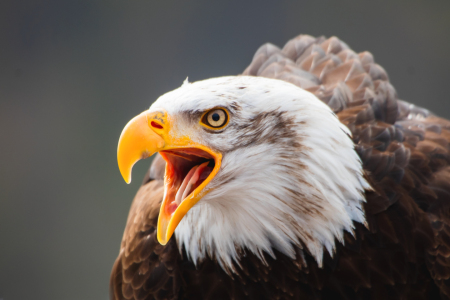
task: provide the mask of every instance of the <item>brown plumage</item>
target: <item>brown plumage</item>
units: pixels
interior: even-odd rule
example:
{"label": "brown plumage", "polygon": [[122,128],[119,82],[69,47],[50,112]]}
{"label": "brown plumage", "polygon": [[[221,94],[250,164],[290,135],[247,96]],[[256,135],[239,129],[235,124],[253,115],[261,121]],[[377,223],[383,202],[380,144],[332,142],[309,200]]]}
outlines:
{"label": "brown plumage", "polygon": [[207,259],[196,267],[178,249],[174,235],[165,247],[158,243],[155,230],[163,194],[164,161],[157,155],[132,204],[118,257],[111,273],[111,299],[363,299],[450,299],[450,167],[449,163],[450,121],[442,119],[425,110],[398,99],[384,69],[376,63],[369,52],[356,53],[334,36],[328,39],[301,35],[287,42],[283,49],[270,44],[262,45],[243,75],[260,76],[285,80],[311,92],[330,106],[342,122],[351,130],[356,149],[363,163],[367,178],[375,191],[366,193],[365,212],[368,228],[355,222],[355,237],[345,232],[345,245],[338,243],[333,259],[325,252],[323,268],[319,268],[315,260],[305,251],[298,249],[295,261],[276,251],[276,260],[266,255],[267,265],[262,264],[259,258],[250,253],[241,256],[241,267],[236,269],[237,274],[227,273],[213,260]]}

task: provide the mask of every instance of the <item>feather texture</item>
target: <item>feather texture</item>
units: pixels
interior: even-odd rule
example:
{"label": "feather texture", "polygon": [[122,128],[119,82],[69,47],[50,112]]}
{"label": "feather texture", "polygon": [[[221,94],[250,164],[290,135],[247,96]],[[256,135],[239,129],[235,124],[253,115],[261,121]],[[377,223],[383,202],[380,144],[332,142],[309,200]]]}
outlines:
{"label": "feather texture", "polygon": [[282,49],[270,44],[262,45],[243,75],[268,77],[287,81],[312,93],[330,107],[351,134],[355,149],[363,165],[366,179],[374,189],[365,191],[364,218],[350,207],[346,211],[353,221],[351,229],[335,235],[334,251],[323,251],[323,264],[317,259],[317,255],[306,246],[303,240],[288,254],[276,248],[260,253],[237,247],[238,266],[231,273],[217,261],[206,256],[200,261],[193,259],[183,246],[179,251],[178,234],[164,247],[157,242],[155,229],[163,193],[164,161],[157,156],[132,204],[119,254],[111,274],[111,299],[410,299],[450,299],[450,158],[449,154],[450,122],[399,99],[383,68],[375,63],[372,55],[367,52],[356,54],[345,43],[334,37],[327,39],[302,35],[288,42]]}

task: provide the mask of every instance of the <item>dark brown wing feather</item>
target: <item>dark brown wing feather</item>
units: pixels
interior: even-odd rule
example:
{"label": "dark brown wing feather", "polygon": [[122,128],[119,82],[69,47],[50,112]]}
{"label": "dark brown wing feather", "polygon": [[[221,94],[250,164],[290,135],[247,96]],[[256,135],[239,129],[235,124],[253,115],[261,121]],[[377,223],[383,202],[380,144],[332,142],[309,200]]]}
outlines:
{"label": "dark brown wing feather", "polygon": [[276,260],[267,255],[267,265],[262,264],[258,258],[249,253],[241,257],[241,268],[237,268],[238,274],[228,275],[213,260],[207,260],[196,267],[178,252],[175,237],[164,247],[157,243],[155,230],[159,207],[163,195],[162,184],[164,161],[156,159],[132,205],[119,254],[111,275],[111,299],[439,299],[450,299],[450,122],[435,116],[426,110],[399,100],[383,68],[375,63],[369,52],[355,53],[345,43],[334,37],[328,39],[301,35],[288,42],[282,49],[270,44],[263,45],[256,53],[244,75],[261,76],[288,81],[313,93],[332,108],[342,122],[351,130],[356,149],[363,162],[367,177],[376,191],[366,193],[367,202],[365,208],[369,229],[356,223],[355,238],[346,232],[344,245],[338,244],[334,258],[326,255],[324,268],[319,268],[308,252],[297,248],[297,259],[293,261],[276,251]]}

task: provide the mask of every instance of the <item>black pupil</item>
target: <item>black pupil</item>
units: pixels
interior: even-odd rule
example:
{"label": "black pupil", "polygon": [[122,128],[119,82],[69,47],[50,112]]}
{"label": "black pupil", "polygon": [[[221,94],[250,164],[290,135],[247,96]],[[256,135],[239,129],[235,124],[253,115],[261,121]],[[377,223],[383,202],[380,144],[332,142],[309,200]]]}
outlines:
{"label": "black pupil", "polygon": [[214,113],[212,116],[213,121],[215,121],[215,122],[219,121],[220,117],[221,116],[217,113]]}

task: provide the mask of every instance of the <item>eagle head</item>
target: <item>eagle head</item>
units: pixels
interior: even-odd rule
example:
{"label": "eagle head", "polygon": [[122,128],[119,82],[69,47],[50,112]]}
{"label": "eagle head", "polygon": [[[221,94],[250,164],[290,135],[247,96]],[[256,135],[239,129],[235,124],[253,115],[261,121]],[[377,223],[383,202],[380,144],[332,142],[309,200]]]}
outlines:
{"label": "eagle head", "polygon": [[160,244],[166,244],[174,232],[180,251],[184,247],[190,260],[196,263],[208,256],[217,259],[224,269],[233,268],[234,263],[238,263],[241,250],[250,251],[264,260],[264,253],[274,256],[273,248],[291,257],[295,257],[294,247],[306,248],[321,266],[324,248],[333,256],[336,239],[342,243],[344,231],[353,232],[353,222],[366,223],[363,209],[364,191],[371,188],[364,178],[361,162],[355,150],[348,128],[343,125],[329,107],[312,94],[292,84],[279,80],[258,77],[234,76],[209,79],[193,83],[184,83],[181,87],[158,98],[149,109],[131,120],[123,130],[118,147],[118,164],[125,181],[130,182],[132,167],[139,159],[149,157],[158,151],[166,163],[164,182],[164,195],[158,220],[157,235]]}

